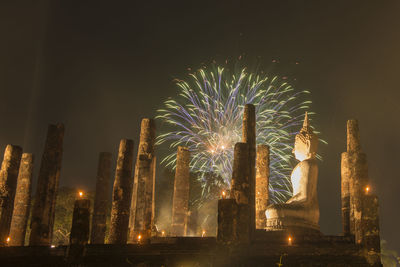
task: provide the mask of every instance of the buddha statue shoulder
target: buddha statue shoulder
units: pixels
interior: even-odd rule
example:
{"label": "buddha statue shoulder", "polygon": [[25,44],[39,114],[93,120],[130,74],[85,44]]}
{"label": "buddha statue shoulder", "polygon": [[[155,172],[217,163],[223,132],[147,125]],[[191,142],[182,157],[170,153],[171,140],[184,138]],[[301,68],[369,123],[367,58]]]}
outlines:
{"label": "buddha statue shoulder", "polygon": [[296,136],[293,152],[296,159],[300,161],[293,170],[291,176],[291,180],[293,191],[293,196],[284,203],[269,205],[266,210],[267,226],[267,230],[276,230],[295,227],[308,228],[319,230],[319,209],[317,191],[318,167],[316,157],[318,142],[318,137],[314,134],[312,129],[309,124],[307,113],[306,112],[303,126],[300,131]]}

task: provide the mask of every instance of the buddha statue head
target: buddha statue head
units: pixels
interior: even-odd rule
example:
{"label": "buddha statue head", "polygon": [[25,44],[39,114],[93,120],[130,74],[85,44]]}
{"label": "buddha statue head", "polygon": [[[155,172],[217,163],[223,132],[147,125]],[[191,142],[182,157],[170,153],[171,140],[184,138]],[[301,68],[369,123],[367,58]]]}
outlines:
{"label": "buddha statue head", "polygon": [[307,112],[305,114],[305,118],[303,124],[303,126],[298,134],[297,134],[295,138],[295,142],[293,152],[295,154],[295,158],[300,161],[307,160],[305,159],[315,158],[316,156],[318,144],[318,139],[317,135],[314,134],[312,129],[309,123]]}

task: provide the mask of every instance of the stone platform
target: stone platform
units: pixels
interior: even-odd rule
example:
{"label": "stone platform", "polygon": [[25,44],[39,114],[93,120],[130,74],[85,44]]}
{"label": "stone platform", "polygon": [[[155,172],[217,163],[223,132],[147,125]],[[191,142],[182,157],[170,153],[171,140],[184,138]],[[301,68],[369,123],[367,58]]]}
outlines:
{"label": "stone platform", "polygon": [[[268,232],[261,230],[257,230],[256,237],[250,245],[223,245],[218,243],[214,237],[163,237],[153,238],[146,244],[112,245],[86,245],[85,250],[85,256],[80,266],[286,266],[369,266],[362,253],[362,249],[355,244],[351,237],[315,235],[292,236],[292,245],[288,245],[288,237],[286,232]],[[67,250],[66,246],[52,248],[51,247],[8,247],[0,248],[0,260],[1,266],[68,266],[65,260]]]}

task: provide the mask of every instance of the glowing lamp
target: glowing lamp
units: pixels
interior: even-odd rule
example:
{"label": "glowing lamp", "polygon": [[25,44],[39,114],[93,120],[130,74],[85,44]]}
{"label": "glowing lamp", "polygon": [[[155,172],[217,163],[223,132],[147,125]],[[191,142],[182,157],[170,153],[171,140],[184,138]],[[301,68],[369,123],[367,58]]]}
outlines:
{"label": "glowing lamp", "polygon": [[202,232],[202,237],[205,237],[206,231],[204,229]]}
{"label": "glowing lamp", "polygon": [[51,245],[51,248],[55,248],[55,245]]}
{"label": "glowing lamp", "polygon": [[137,238],[138,242],[140,242],[142,237],[140,234],[139,234]]}
{"label": "glowing lamp", "polygon": [[7,243],[7,245],[10,241],[11,240],[10,237],[7,237],[6,241]]}
{"label": "glowing lamp", "polygon": [[164,229],[161,233],[161,234],[164,238],[165,235],[165,233]]}
{"label": "glowing lamp", "polygon": [[368,186],[366,186],[365,190],[366,194],[368,194],[370,190],[370,187]]}
{"label": "glowing lamp", "polygon": [[226,192],[224,191],[222,191],[222,199],[226,199]]}
{"label": "glowing lamp", "polygon": [[83,196],[83,191],[79,191],[78,194],[81,199]]}
{"label": "glowing lamp", "polygon": [[292,241],[293,241],[291,236],[289,236],[288,239],[288,245],[292,245]]}
{"label": "glowing lamp", "polygon": [[224,144],[223,146],[222,144],[221,149],[224,150],[225,148]]}

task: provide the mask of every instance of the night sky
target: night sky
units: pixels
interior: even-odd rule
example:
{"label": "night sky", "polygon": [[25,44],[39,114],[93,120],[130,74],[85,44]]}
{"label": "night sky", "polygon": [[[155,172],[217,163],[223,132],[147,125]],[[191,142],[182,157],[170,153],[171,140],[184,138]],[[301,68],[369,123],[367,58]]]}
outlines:
{"label": "night sky", "polygon": [[399,211],[400,171],[400,107],[399,103],[400,39],[400,1],[394,1],[237,1],[140,1],[60,0],[55,1],[35,0],[2,0],[0,4],[0,148],[2,152],[8,143],[22,145],[25,152],[33,152],[36,156],[36,172],[38,171],[48,123],[61,122],[65,124],[64,154],[60,185],[79,187],[89,191],[94,189],[98,155],[102,151],[109,151],[116,155],[120,138],[134,139],[137,147],[140,119],[153,116],[164,100],[177,94],[173,78],[187,78],[188,68],[195,69],[213,60],[223,64],[226,60],[234,62],[241,56],[249,62],[257,63],[276,74],[289,77],[289,81],[298,89],[311,91],[312,109],[317,113],[312,123],[330,145],[321,145],[319,151],[324,159],[319,164],[319,196],[321,216],[320,225],[324,234],[338,234],[341,230],[340,201],[340,153],[346,150],[346,119],[359,119],[362,146],[368,157],[372,189],[380,197],[381,238],[387,240],[389,247],[400,252],[400,215]]}

